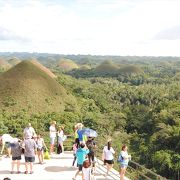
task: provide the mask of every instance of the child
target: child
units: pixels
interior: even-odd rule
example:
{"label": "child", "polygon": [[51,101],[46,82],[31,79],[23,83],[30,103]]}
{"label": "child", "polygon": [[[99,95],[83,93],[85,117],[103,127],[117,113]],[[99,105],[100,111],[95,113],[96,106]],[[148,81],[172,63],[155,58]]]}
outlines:
{"label": "child", "polygon": [[91,180],[91,175],[92,177],[91,172],[91,162],[90,164],[89,160],[85,160],[83,163],[82,174],[82,180]]}
{"label": "child", "polygon": [[79,146],[79,144],[78,139],[76,139],[74,144],[73,145],[73,152],[74,158],[72,166],[74,166],[75,162],[77,158],[76,157],[76,152]]}
{"label": "child", "polygon": [[18,174],[21,173],[19,169],[20,169],[20,163],[22,150],[20,142],[21,142],[21,141],[15,138],[14,137],[14,142],[10,143],[11,151],[12,155],[12,159],[11,174],[15,173],[14,172],[14,167],[16,163],[17,165],[17,172]]}
{"label": "child", "polygon": [[41,136],[40,133],[37,137],[36,141],[37,147],[37,153],[39,161],[39,164],[43,164],[43,160],[44,160],[43,154],[44,148],[47,149],[46,145],[45,144],[44,140]]}
{"label": "child", "polygon": [[80,146],[80,147],[76,152],[77,162],[78,166],[78,170],[75,175],[73,179],[74,180],[76,180],[76,178],[78,175],[81,170],[82,172],[83,162],[84,162],[86,157],[89,152],[89,150],[84,146],[86,145],[82,143]]}

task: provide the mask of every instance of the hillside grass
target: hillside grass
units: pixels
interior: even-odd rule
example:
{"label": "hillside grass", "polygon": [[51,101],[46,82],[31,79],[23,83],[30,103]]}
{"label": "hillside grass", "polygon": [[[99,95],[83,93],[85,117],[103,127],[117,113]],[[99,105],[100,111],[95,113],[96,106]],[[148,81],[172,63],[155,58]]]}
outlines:
{"label": "hillside grass", "polygon": [[66,91],[56,80],[52,78],[42,70],[35,65],[31,62],[27,61],[23,61],[14,67],[4,73],[0,74],[0,107],[5,110],[10,111],[16,112],[22,110],[32,113],[39,112],[61,112],[65,110],[67,105],[71,104],[75,108],[76,101],[74,97],[66,92]]}

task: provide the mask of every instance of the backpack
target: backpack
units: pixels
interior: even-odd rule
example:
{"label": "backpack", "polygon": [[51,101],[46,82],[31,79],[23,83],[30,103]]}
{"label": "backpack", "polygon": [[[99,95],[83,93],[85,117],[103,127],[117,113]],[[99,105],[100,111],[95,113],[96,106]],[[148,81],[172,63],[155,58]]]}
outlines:
{"label": "backpack", "polygon": [[118,158],[117,162],[122,163],[124,158],[123,158],[121,154],[120,154]]}

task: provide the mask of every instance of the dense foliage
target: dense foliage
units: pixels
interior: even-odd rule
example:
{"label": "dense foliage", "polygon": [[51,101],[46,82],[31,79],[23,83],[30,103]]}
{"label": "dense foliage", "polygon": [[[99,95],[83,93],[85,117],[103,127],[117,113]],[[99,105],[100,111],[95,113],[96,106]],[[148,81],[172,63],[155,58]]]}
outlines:
{"label": "dense foliage", "polygon": [[[71,135],[73,132],[72,127],[76,122],[80,122],[84,123],[86,127],[90,127],[97,130],[100,136],[99,138],[103,139],[102,144],[104,144],[106,138],[112,138],[114,146],[120,149],[121,144],[125,143],[129,145],[129,150],[134,160],[167,178],[171,179],[175,179],[180,169],[180,84],[178,76],[180,69],[180,65],[179,61],[140,61],[130,61],[130,64],[134,64],[142,69],[144,73],[138,74],[126,74],[115,76],[107,74],[91,76],[93,71],[87,70],[80,71],[80,70],[72,71],[71,75],[66,75],[59,71],[58,76],[58,82],[63,85],[67,92],[77,98],[76,108],[70,101],[64,112],[60,114],[55,112],[51,113],[28,114],[25,110],[13,114],[3,110],[0,114],[0,133],[8,132],[18,136],[22,136],[22,129],[26,126],[27,122],[31,122],[35,129],[45,134],[48,132],[49,124],[52,120],[56,120],[58,124],[64,124],[66,133]],[[119,62],[116,58],[114,62]],[[78,73],[78,78],[76,78]],[[71,76],[76,75],[75,77]]]}

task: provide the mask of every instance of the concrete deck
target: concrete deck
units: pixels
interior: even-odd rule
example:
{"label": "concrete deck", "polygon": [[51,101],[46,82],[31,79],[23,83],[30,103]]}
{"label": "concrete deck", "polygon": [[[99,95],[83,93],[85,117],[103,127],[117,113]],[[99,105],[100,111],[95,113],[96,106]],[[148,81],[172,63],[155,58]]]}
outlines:
{"label": "concrete deck", "polygon": [[[24,162],[24,157],[22,156],[20,171],[23,173],[17,174],[10,174],[11,166],[11,158],[7,158],[3,157],[0,158],[0,180],[3,180],[3,178],[8,177],[12,179],[10,180],[72,180],[77,170],[77,168],[76,167],[72,167],[73,156],[72,152],[63,152],[65,153],[59,155],[55,154],[52,155],[50,160],[45,160],[45,164],[38,164],[38,159],[36,156],[36,160],[34,166],[34,173],[32,174],[24,174],[25,169]],[[105,176],[106,168],[103,166],[101,161],[97,160],[98,161],[94,175],[94,180],[118,180],[120,179],[117,171],[113,169],[111,173],[110,171],[110,176]],[[82,180],[80,174],[77,178],[77,180]]]}

